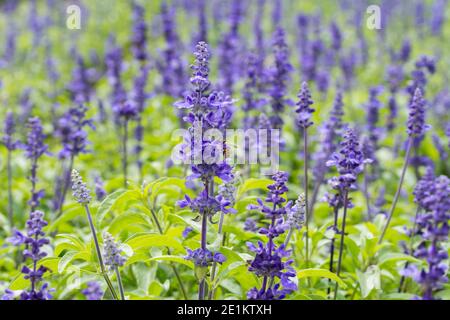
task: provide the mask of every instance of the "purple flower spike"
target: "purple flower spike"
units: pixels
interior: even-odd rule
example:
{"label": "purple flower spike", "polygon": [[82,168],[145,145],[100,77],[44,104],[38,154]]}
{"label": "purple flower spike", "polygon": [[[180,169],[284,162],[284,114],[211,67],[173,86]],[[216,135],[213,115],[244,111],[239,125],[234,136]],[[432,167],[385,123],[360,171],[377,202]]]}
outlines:
{"label": "purple flower spike", "polygon": [[313,104],[313,102],[307,83],[303,82],[300,92],[298,96],[299,100],[297,103],[297,107],[296,111],[297,115],[297,124],[301,127],[305,129],[309,127],[314,123],[310,119],[312,114],[315,110],[309,107]]}
{"label": "purple flower spike", "polygon": [[407,125],[407,132],[409,136],[413,136],[415,137],[423,135],[429,126],[425,124],[425,101],[422,95],[422,92],[420,88],[417,88],[414,93],[414,96],[410,105],[410,109],[409,114]]}

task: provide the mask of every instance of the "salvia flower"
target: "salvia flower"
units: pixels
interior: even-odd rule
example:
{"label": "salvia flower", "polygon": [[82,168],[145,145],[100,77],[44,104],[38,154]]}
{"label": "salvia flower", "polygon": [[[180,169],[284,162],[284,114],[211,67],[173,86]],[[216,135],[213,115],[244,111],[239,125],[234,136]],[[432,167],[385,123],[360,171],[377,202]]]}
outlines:
{"label": "salvia flower", "polygon": [[313,174],[316,180],[316,183],[321,183],[327,170],[325,163],[335,151],[337,146],[336,140],[342,128],[342,118],[344,114],[343,109],[342,93],[338,91],[335,98],[329,119],[326,121],[320,129],[320,135],[321,137],[318,151],[313,156],[314,163],[313,170]]}
{"label": "salvia flower", "polygon": [[109,83],[112,88],[111,97],[111,103],[113,111],[117,119],[121,116],[123,116],[129,111],[125,110],[121,110],[125,108],[128,109],[132,106],[123,107],[127,99],[127,95],[125,90],[123,86],[121,77],[123,65],[123,53],[121,48],[116,46],[113,39],[111,37],[110,44],[110,48],[106,54],[105,59],[107,70],[107,74]]}
{"label": "salvia flower", "polygon": [[119,244],[115,242],[115,240],[111,234],[107,232],[104,232],[103,236],[104,244],[104,250],[105,264],[113,269],[117,267],[120,267],[124,265],[126,261],[126,257],[122,256],[122,251],[119,247]]}
{"label": "salvia flower", "polygon": [[18,141],[14,140],[13,136],[15,132],[15,126],[16,126],[13,113],[10,111],[7,112],[4,124],[4,134],[2,140],[2,142],[6,148],[10,151],[12,151],[16,149],[20,144]]}
{"label": "salvia flower", "polygon": [[305,196],[304,194],[300,194],[298,198],[295,202],[294,205],[289,205],[287,209],[287,216],[286,223],[290,228],[295,229],[301,229],[304,224],[305,220]]}
{"label": "salvia flower", "polygon": [[423,97],[421,89],[417,88],[415,91],[414,96],[410,105],[409,115],[407,125],[407,131],[408,135],[413,137],[422,136],[429,127],[429,126],[425,124],[425,113],[426,103]]}
{"label": "salvia flower", "polygon": [[87,153],[90,151],[86,148],[89,144],[87,138],[87,134],[85,127],[87,126],[94,130],[95,128],[91,119],[86,119],[86,114],[87,110],[86,106],[82,104],[78,104],[77,106],[71,108],[58,120],[57,127],[57,135],[60,137],[63,147],[58,156],[62,159],[74,157],[82,153]]}
{"label": "salvia flower", "polygon": [[45,236],[43,229],[48,224],[44,219],[44,213],[37,210],[31,212],[27,224],[27,232],[24,234],[17,230],[15,230],[13,236],[7,240],[14,245],[25,245],[23,252],[24,259],[30,259],[33,263],[32,269],[27,266],[23,266],[21,271],[24,275],[24,278],[30,281],[31,285],[30,290],[24,290],[20,295],[20,300],[47,300],[52,298],[50,291],[53,291],[48,287],[48,283],[44,283],[41,285],[45,273],[49,272],[49,269],[42,265],[38,266],[39,261],[46,257],[47,253],[41,249],[50,242]]}
{"label": "salvia flower", "polygon": [[421,181],[421,185],[416,188],[416,199],[425,212],[419,215],[417,219],[417,229],[415,233],[421,235],[421,241],[415,249],[413,255],[427,262],[427,266],[420,268],[414,265],[410,266],[403,271],[404,275],[412,277],[422,288],[422,299],[427,300],[431,300],[436,299],[435,293],[441,289],[448,280],[447,274],[448,264],[446,261],[448,258],[448,253],[444,246],[445,241],[447,241],[450,230],[448,224],[450,217],[450,181],[448,177],[442,175],[432,180],[429,176]]}
{"label": "salvia flower", "polygon": [[95,281],[90,281],[89,283],[88,281],[86,288],[81,291],[84,296],[85,296],[87,300],[101,300],[103,296],[104,293],[99,283]]}
{"label": "salvia flower", "polygon": [[242,3],[238,0],[233,0],[231,3],[230,18],[230,29],[222,38],[222,40],[219,45],[220,50],[219,55],[220,65],[219,63],[222,79],[221,87],[225,93],[232,94],[235,81],[240,72],[239,63],[239,52],[240,46],[239,27],[242,16]]}
{"label": "salvia flower", "polygon": [[[328,181],[329,185],[338,192],[334,196],[328,196],[330,206],[337,208],[344,206],[343,199],[344,193],[356,188],[356,183],[358,174],[363,171],[364,164],[372,162],[370,159],[365,159],[359,144],[357,136],[351,128],[348,127],[344,135],[344,139],[341,143],[341,148],[339,152],[334,152],[327,164],[327,166],[335,166],[339,174],[338,176],[335,176]],[[351,207],[351,202],[349,201],[348,206]]]}
{"label": "salvia flower", "polygon": [[88,69],[82,56],[76,54],[76,64],[72,72],[72,81],[68,84],[68,89],[71,94],[72,101],[79,103],[84,103],[89,102],[92,94],[92,90],[91,85],[89,78]]}
{"label": "salvia flower", "polygon": [[290,79],[290,74],[293,68],[289,61],[289,50],[285,38],[285,33],[284,28],[278,27],[275,32],[273,38],[274,66],[269,71],[271,82],[271,86],[269,93],[271,100],[270,104],[272,108],[273,114],[271,118],[271,123],[274,128],[281,128],[283,121],[281,115],[287,102],[285,98],[288,82]]}
{"label": "salvia flower", "polygon": [[185,239],[189,237],[187,236],[191,235],[189,234],[195,230],[192,227],[188,226],[183,230],[182,235],[182,237]]}
{"label": "salvia flower", "polygon": [[247,231],[252,232],[256,232],[258,229],[256,221],[252,218],[247,218],[244,223],[244,230]]}
{"label": "salvia flower", "polygon": [[101,177],[102,176],[97,175],[95,178],[95,191],[96,197],[98,201],[101,201],[106,197],[107,193],[105,189],[104,188],[104,182]]}
{"label": "salvia flower", "polygon": [[73,169],[71,174],[72,186],[73,195],[77,202],[83,205],[86,205],[90,203],[91,199],[90,191],[85,184],[77,170]]}
{"label": "salvia flower", "polygon": [[305,129],[311,126],[314,123],[310,120],[312,115],[315,110],[310,107],[313,103],[309,89],[307,83],[303,82],[300,92],[298,95],[299,100],[296,105],[298,106],[296,110],[297,115],[296,124]]}
{"label": "salvia flower", "polygon": [[32,185],[31,192],[31,198],[29,202],[31,207],[31,211],[34,211],[40,203],[40,199],[44,196],[44,190],[36,190],[38,164],[38,160],[41,156],[45,154],[49,154],[48,149],[48,145],[44,144],[45,135],[43,132],[43,128],[40,119],[37,117],[33,117],[28,120],[28,124],[29,131],[27,137],[27,142],[23,147],[25,150],[25,154],[27,158],[31,160],[31,167],[29,179]]}
{"label": "salvia flower", "polygon": [[161,5],[161,13],[163,28],[163,34],[166,41],[166,47],[162,53],[162,58],[157,65],[162,75],[162,79],[161,90],[165,93],[177,97],[181,97],[185,89],[185,86],[187,82],[187,75],[185,71],[185,66],[186,64],[180,53],[183,50],[181,42],[177,33],[177,29],[174,9],[171,7],[164,1]]}
{"label": "salvia flower", "polygon": [[[267,244],[260,241],[256,245],[250,242],[247,243],[248,248],[255,253],[255,258],[250,263],[249,271],[253,272],[258,276],[263,278],[262,289],[252,288],[247,294],[248,299],[283,299],[286,295],[297,289],[296,285],[290,278],[295,276],[295,272],[291,265],[293,261],[289,259],[290,251],[285,249],[284,244],[277,246],[274,240],[286,231],[288,227],[283,221],[286,217],[287,212],[285,194],[288,190],[286,183],[288,179],[288,175],[284,172],[278,172],[272,178],[275,182],[268,186],[268,194],[265,200],[266,204],[260,199],[258,199],[258,205],[249,205],[248,210],[257,210],[264,214],[267,219],[271,222],[269,226],[260,229],[259,233],[265,235],[268,239]],[[280,281],[276,282],[277,277]]]}
{"label": "salvia flower", "polygon": [[195,250],[187,249],[187,255],[184,259],[194,262],[194,265],[198,267],[207,267],[213,263],[214,262],[221,263],[225,262],[226,259],[224,255],[218,252],[214,253],[213,253],[207,249],[202,249],[200,248]]}
{"label": "salvia flower", "polygon": [[136,2],[133,2],[132,7],[132,18],[133,22],[131,43],[132,45],[132,51],[135,59],[141,61],[146,60],[147,56],[146,46],[147,42],[147,26],[145,22],[145,9],[140,5]]}

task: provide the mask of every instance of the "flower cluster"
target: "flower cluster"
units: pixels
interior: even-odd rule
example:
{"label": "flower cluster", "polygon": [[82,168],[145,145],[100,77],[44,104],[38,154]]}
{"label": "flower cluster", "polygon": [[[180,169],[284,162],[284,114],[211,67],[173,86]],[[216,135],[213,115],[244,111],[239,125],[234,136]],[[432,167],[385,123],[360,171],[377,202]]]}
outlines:
{"label": "flower cluster", "polygon": [[87,287],[81,291],[84,296],[85,296],[87,300],[101,300],[102,298],[104,293],[99,283],[95,281],[91,281],[87,283]]}
{"label": "flower cluster", "polygon": [[240,43],[239,30],[240,22],[242,19],[242,3],[238,0],[233,0],[231,4],[230,21],[230,29],[222,38],[222,40],[219,45],[220,50],[219,55],[220,64],[220,69],[222,76],[222,82],[221,87],[223,91],[229,94],[233,94],[233,87],[237,76],[240,72],[239,63],[239,57]]}
{"label": "flower cluster", "polygon": [[409,114],[407,125],[407,132],[409,136],[417,137],[423,135],[425,131],[430,127],[425,124],[425,101],[423,97],[421,89],[417,88],[415,91],[414,96],[410,105],[410,109]]}
{"label": "flower cluster", "polygon": [[448,280],[446,275],[448,267],[446,261],[448,258],[448,254],[444,244],[448,239],[450,228],[449,230],[448,222],[450,218],[450,179],[443,175],[433,179],[428,174],[426,178],[421,180],[415,190],[415,196],[416,200],[424,212],[417,217],[417,230],[413,231],[421,237],[421,241],[412,254],[416,257],[427,261],[427,267],[419,269],[416,265],[411,265],[403,271],[404,275],[411,277],[422,286],[422,299],[429,300],[435,299],[434,295]]}
{"label": "flower cluster", "polygon": [[305,220],[305,210],[306,212],[305,196],[304,194],[300,194],[298,198],[294,203],[293,205],[289,203],[288,203],[286,207],[287,213],[286,221],[285,223],[292,229],[296,229],[298,230],[302,228],[304,224]]}
{"label": "flower cluster", "polygon": [[122,83],[121,75],[123,66],[123,53],[121,48],[116,46],[113,39],[110,42],[110,47],[105,57],[105,61],[107,69],[107,74],[110,86],[112,87],[111,102],[112,108],[116,117],[116,120],[121,117],[130,118],[136,115],[137,110],[136,110],[135,106],[130,103],[126,103],[127,99],[127,95]]}
{"label": "flower cluster", "polygon": [[224,255],[218,252],[214,253],[213,253],[207,249],[203,249],[199,248],[195,250],[193,250],[187,249],[187,256],[184,258],[193,262],[195,266],[200,267],[207,267],[213,263],[214,262],[221,263],[225,262],[226,259]]}
{"label": "flower cluster", "polygon": [[7,112],[4,124],[4,134],[2,140],[2,142],[6,148],[10,151],[12,151],[16,149],[16,148],[20,146],[20,142],[13,140],[13,136],[15,132],[15,122],[13,113],[10,111]]}
{"label": "flower cluster", "polygon": [[[248,210],[257,210],[264,214],[270,222],[270,226],[259,229],[259,233],[264,235],[269,239],[266,244],[260,241],[256,246],[250,242],[247,243],[248,248],[256,254],[254,260],[250,262],[249,271],[253,272],[258,276],[263,278],[262,289],[252,288],[247,294],[248,299],[282,299],[297,288],[290,278],[296,275],[291,265],[293,261],[287,259],[290,255],[290,251],[285,249],[284,243],[279,246],[273,241],[286,231],[289,226],[285,222],[287,211],[286,200],[283,195],[288,191],[286,184],[288,177],[286,172],[278,172],[272,178],[275,182],[268,186],[268,194],[264,201],[268,204],[266,206],[261,199],[258,199],[258,205],[249,205]],[[295,214],[296,218],[293,222],[297,223],[299,216]],[[280,279],[280,283],[275,283],[276,278]],[[293,212],[290,213],[291,219],[294,215]],[[298,211],[291,207],[292,211]]]}
{"label": "flower cluster", "polygon": [[[357,136],[351,128],[348,127],[344,135],[344,139],[341,143],[341,150],[337,153],[333,153],[330,160],[327,162],[327,166],[336,166],[339,175],[331,178],[328,182],[331,187],[338,191],[332,196],[326,195],[328,202],[331,207],[338,208],[344,206],[344,194],[349,191],[356,188],[357,175],[362,172],[364,164],[372,162],[368,159],[365,159],[360,147]],[[350,208],[351,204],[349,200],[347,204]]]}
{"label": "flower cluster", "polygon": [[244,127],[249,128],[256,123],[256,119],[252,118],[249,114],[252,110],[256,110],[260,109],[265,102],[265,100],[257,96],[258,90],[261,80],[259,77],[259,57],[254,53],[250,53],[247,58],[247,79],[243,89],[242,94],[244,102],[242,109],[246,114],[244,121]]}
{"label": "flower cluster", "polygon": [[211,220],[214,215],[218,212],[229,213],[236,213],[235,209],[231,208],[233,204],[230,199],[225,198],[220,194],[214,197],[208,195],[206,190],[203,190],[196,198],[192,199],[187,195],[185,195],[185,199],[178,201],[178,205],[182,208],[189,207],[192,211],[197,213],[201,216],[205,215]]}
{"label": "flower cluster", "polygon": [[95,191],[96,197],[98,201],[101,201],[106,197],[107,193],[105,189],[104,188],[104,183],[102,179],[98,174],[95,178]]}
{"label": "flower cluster", "polygon": [[95,128],[91,119],[86,119],[86,114],[87,110],[86,106],[82,104],[78,104],[77,106],[71,108],[58,120],[57,127],[57,135],[60,137],[63,148],[59,153],[59,157],[62,159],[73,157],[81,153],[85,153],[90,152],[86,149],[89,142],[87,139],[87,133],[84,128],[87,126],[94,130]]}
{"label": "flower cluster", "polygon": [[103,236],[104,244],[104,251],[105,265],[109,266],[112,269],[123,266],[125,263],[127,259],[123,256],[122,255],[122,251],[119,247],[119,244],[115,242],[115,240],[111,234],[107,232],[104,232]]}
{"label": "flower cluster", "polygon": [[158,67],[162,75],[162,79],[161,90],[165,93],[177,97],[181,97],[185,89],[184,90],[187,80],[187,76],[184,70],[185,66],[185,62],[179,52],[181,49],[181,44],[176,28],[175,15],[172,8],[169,7],[166,2],[162,2],[161,7],[161,13],[163,28],[163,34],[166,41],[166,47],[162,53],[162,60],[158,62]]}
{"label": "flower cluster", "polygon": [[[195,148],[193,144],[196,140],[194,136],[194,129],[197,125],[201,130],[205,130],[213,128],[220,129],[225,129],[231,120],[232,112],[231,106],[232,102],[230,99],[219,92],[208,92],[211,84],[208,78],[209,74],[209,62],[210,54],[206,43],[201,42],[197,44],[195,54],[196,59],[194,63],[191,67],[193,72],[191,79],[192,90],[186,95],[184,100],[176,103],[175,105],[180,108],[189,110],[189,113],[183,118],[186,122],[192,125],[190,129],[191,134],[185,145],[189,150],[185,153],[193,160]],[[207,138],[202,134],[201,140],[202,140],[200,154],[202,160],[200,164],[191,166],[192,172],[191,178],[200,178],[202,181],[209,180],[216,175],[225,181],[229,181],[232,177],[231,168],[225,161],[211,164],[205,163],[203,158],[204,150],[217,150],[219,145],[223,147],[223,141],[217,141]]]}
{"label": "flower cluster", "polygon": [[72,186],[73,195],[78,203],[85,205],[89,204],[91,200],[90,190],[86,186],[77,170],[73,169],[71,174]]}
{"label": "flower cluster", "polygon": [[131,40],[132,46],[132,51],[135,59],[141,61],[145,61],[147,58],[146,43],[147,45],[147,27],[145,21],[145,9],[140,5],[136,2],[133,2],[132,7],[132,11],[133,15],[132,17],[133,21],[132,36]]}
{"label": "flower cluster", "polygon": [[310,107],[313,103],[309,89],[307,83],[303,81],[301,89],[298,95],[299,100],[296,105],[297,105],[296,114],[297,112],[297,117],[296,121],[297,125],[305,129],[311,126],[314,123],[310,120],[312,115],[315,110]]}
{"label": "flower cluster", "polygon": [[47,253],[42,250],[42,247],[50,243],[49,241],[45,236],[43,229],[48,223],[44,220],[44,213],[40,211],[32,211],[27,222],[27,233],[24,234],[17,230],[15,230],[13,236],[8,239],[9,242],[16,246],[25,245],[23,252],[24,259],[30,259],[33,263],[30,269],[27,265],[23,266],[21,271],[24,275],[24,278],[30,281],[31,285],[30,290],[25,290],[20,294],[20,299],[25,300],[46,300],[52,297],[47,283],[40,284],[43,280],[44,274],[50,270],[43,265],[39,265],[40,260],[47,256]]}
{"label": "flower cluster", "polygon": [[41,156],[45,154],[49,154],[48,150],[48,146],[44,142],[45,136],[43,132],[43,128],[40,119],[37,117],[33,117],[28,120],[28,125],[29,131],[27,137],[27,141],[24,146],[25,152],[26,157],[31,160],[31,170],[30,174],[29,179],[32,185],[31,194],[31,198],[29,202],[32,210],[30,211],[34,211],[40,203],[40,199],[44,196],[44,190],[36,190],[38,164],[38,160]]}
{"label": "flower cluster", "polygon": [[71,94],[72,100],[76,103],[84,103],[89,102],[92,94],[92,89],[91,84],[89,80],[89,76],[87,67],[86,67],[84,59],[80,55],[76,54],[76,65],[72,73],[72,80],[67,87]]}
{"label": "flower cluster", "polygon": [[271,118],[271,123],[273,128],[280,128],[283,124],[283,120],[281,119],[281,115],[284,109],[286,102],[285,97],[287,89],[287,83],[290,78],[290,74],[293,68],[289,61],[289,50],[286,43],[284,30],[280,27],[278,27],[275,32],[273,38],[273,47],[275,63],[272,69],[269,70],[269,74],[271,85],[269,92],[273,114]]}
{"label": "flower cluster", "polygon": [[343,107],[342,94],[341,91],[337,92],[329,118],[320,129],[321,137],[319,146],[319,150],[313,155],[314,164],[313,169],[313,174],[316,180],[316,183],[322,183],[327,168],[324,164],[330,157],[335,151],[337,145],[336,140],[342,128]]}

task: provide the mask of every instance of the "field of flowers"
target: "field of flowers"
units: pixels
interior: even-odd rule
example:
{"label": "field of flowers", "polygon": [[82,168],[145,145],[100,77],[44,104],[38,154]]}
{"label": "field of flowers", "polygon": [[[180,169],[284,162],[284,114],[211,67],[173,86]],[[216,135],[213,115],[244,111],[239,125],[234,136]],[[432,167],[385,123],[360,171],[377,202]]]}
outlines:
{"label": "field of flowers", "polygon": [[379,300],[450,299],[448,272],[450,201],[450,53],[450,0],[311,1],[283,0],[66,0],[1,0],[0,9],[0,298],[4,300],[195,300]]}

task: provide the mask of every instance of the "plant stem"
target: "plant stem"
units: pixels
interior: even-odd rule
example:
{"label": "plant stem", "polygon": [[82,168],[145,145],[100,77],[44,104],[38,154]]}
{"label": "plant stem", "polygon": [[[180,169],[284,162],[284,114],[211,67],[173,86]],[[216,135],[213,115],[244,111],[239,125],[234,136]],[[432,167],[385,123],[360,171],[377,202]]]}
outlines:
{"label": "plant stem", "polygon": [[[336,238],[336,234],[334,234],[332,240],[331,238],[330,252],[330,256],[329,271],[333,273],[334,259],[335,244]],[[338,212],[339,212],[338,208],[334,208],[334,217],[333,230],[334,232],[337,230],[338,220]],[[330,295],[331,291],[331,285],[330,287],[331,281],[331,279],[330,278],[328,282],[329,284],[327,291],[327,295]]]}
{"label": "plant stem", "polygon": [[12,185],[12,179],[11,158],[11,152],[8,148],[7,159],[7,165],[8,185],[8,214],[9,222],[11,229],[11,231],[14,227],[13,206]]}
{"label": "plant stem", "polygon": [[285,249],[288,247],[289,243],[291,237],[293,232],[293,228],[291,227],[289,230],[287,235],[285,239],[284,245]]}
{"label": "plant stem", "polygon": [[128,130],[128,119],[124,119],[123,127],[122,144],[122,163],[123,179],[124,188],[128,187],[127,186],[127,178],[128,180],[127,173],[127,161],[128,163],[127,154],[127,150]]}
{"label": "plant stem", "polygon": [[[206,245],[207,225],[207,215],[205,212],[202,217],[201,242],[201,248],[202,250],[206,250]],[[204,300],[205,295],[206,279],[204,278],[202,279],[201,279],[199,283],[198,300]]]}
{"label": "plant stem", "polygon": [[118,283],[119,290],[121,298],[121,300],[125,300],[124,289],[123,290],[123,285],[121,277],[119,270],[117,266],[114,267]]}
{"label": "plant stem", "polygon": [[404,164],[402,170],[401,176],[393,202],[391,208],[389,212],[387,221],[381,235],[379,239],[378,244],[381,244],[391,221],[398,200],[401,192],[401,190],[405,175],[408,164],[411,151],[411,149],[413,142],[413,138],[409,136]]}
{"label": "plant stem", "polygon": [[305,218],[306,216],[305,227],[306,234],[305,245],[306,254],[305,256],[306,264],[306,268],[310,267],[309,266],[309,224],[310,216],[309,218],[308,197],[308,174],[307,170],[308,166],[308,139],[307,130],[305,127],[304,129],[304,183],[305,205]]}
{"label": "plant stem", "polygon": [[[344,243],[345,232],[346,220],[347,213],[348,199],[348,190],[345,190],[344,201],[343,221],[342,222],[341,236],[339,249],[339,253],[337,266],[337,270],[336,272],[337,276],[339,276],[341,269],[343,253]],[[337,297],[338,285],[337,281],[335,285],[334,299],[338,298]]]}
{"label": "plant stem", "polygon": [[66,195],[70,184],[70,176],[73,168],[74,160],[74,155],[72,154],[70,159],[69,164],[68,170],[65,171],[65,175],[63,183],[64,183],[63,187],[63,191],[59,200],[58,205],[58,213],[56,216],[57,219],[63,212],[63,207],[65,200]]}
{"label": "plant stem", "polygon": [[115,300],[118,300],[118,298],[114,288],[110,279],[107,273],[104,265],[102,256],[97,236],[95,228],[93,223],[91,214],[88,206],[86,204],[84,207],[87,215],[89,224],[93,238],[98,259],[102,275],[104,278],[112,295]]}
{"label": "plant stem", "polygon": [[[208,295],[208,299],[211,300],[212,300],[214,295],[215,289],[213,282],[215,278],[216,270],[217,266],[217,262],[214,261],[212,267],[211,274],[210,278],[212,286],[213,286]],[[221,235],[222,235],[221,244],[222,245],[224,245],[224,235],[222,234],[223,230],[223,225],[225,213],[221,212],[218,227],[218,234]]]}

